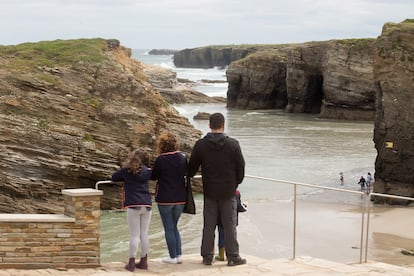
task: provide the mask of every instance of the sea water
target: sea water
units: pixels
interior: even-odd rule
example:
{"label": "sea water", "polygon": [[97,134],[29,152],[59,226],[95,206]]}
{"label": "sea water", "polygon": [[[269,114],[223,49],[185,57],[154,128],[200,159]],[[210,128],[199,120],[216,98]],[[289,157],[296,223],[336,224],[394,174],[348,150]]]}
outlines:
{"label": "sea water", "polygon": [[[373,140],[373,122],[322,120],[311,114],[296,114],[286,113],[282,110],[228,110],[224,104],[182,104],[174,106],[181,115],[187,117],[194,127],[201,130],[204,134],[208,132],[208,120],[194,120],[193,116],[199,112],[222,112],[226,119],[225,132],[239,141],[246,163],[246,174],[256,176],[355,190],[359,189],[357,183],[361,175],[365,175],[370,171],[373,175],[376,155]],[[148,55],[146,50],[133,50],[133,57],[145,63],[158,65],[175,71],[178,78],[188,79],[196,82],[195,89],[210,96],[226,96],[227,83],[203,83],[202,80],[225,80],[225,69],[220,68],[204,69],[175,68],[171,55],[162,56]],[[127,260],[129,233],[124,212],[103,212],[101,222],[101,258],[103,262]],[[242,251],[262,257],[273,258],[291,258],[289,251],[276,240],[269,241],[262,232],[271,231],[273,218],[262,230],[254,221],[242,216],[239,236],[244,242]],[[292,186],[279,184],[269,181],[255,180],[247,177],[239,187],[243,199],[251,208],[251,214],[258,212],[259,216],[261,212],[253,208],[256,206],[268,206],[274,203],[291,202],[293,197]],[[179,226],[181,231],[184,254],[199,253],[201,241],[202,213],[202,195],[196,195],[197,215],[182,215]],[[163,229],[155,203],[150,228],[151,258],[165,256],[167,252]],[[317,196],[323,199],[329,198],[323,190],[311,188],[300,188],[297,195],[302,198]],[[332,200],[349,204],[359,204],[358,198],[341,195],[328,196]],[[345,179],[344,185],[340,186],[339,175],[342,171]]]}

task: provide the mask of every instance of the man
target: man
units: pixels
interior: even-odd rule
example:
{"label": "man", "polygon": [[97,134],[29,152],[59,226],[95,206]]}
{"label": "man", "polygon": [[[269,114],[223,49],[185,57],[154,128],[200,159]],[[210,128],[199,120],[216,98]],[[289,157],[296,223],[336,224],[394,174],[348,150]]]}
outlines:
{"label": "man", "polygon": [[225,119],[221,113],[215,113],[210,116],[209,126],[211,130],[206,136],[196,142],[193,148],[188,167],[188,173],[190,177],[195,175],[201,165],[204,200],[204,206],[203,213],[204,221],[202,238],[201,253],[204,265],[211,265],[213,260],[214,252],[215,228],[219,221],[224,228],[225,244],[226,254],[229,266],[241,265],[246,263],[246,260],[240,257],[236,226],[237,222],[237,209],[236,190],[238,186],[243,180],[245,163],[238,141],[225,135],[224,130]]}

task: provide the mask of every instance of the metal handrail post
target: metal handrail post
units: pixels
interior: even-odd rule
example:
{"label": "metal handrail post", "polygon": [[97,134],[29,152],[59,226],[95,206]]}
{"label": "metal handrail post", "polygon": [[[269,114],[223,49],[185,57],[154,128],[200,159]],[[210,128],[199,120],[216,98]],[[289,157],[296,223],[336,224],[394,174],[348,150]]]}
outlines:
{"label": "metal handrail post", "polygon": [[296,254],[296,219],[297,197],[297,186],[295,183],[294,188],[294,207],[293,224],[293,260],[295,260]]}
{"label": "metal handrail post", "polygon": [[362,258],[363,242],[364,225],[365,217],[365,210],[367,207],[366,199],[367,201],[366,195],[364,195],[365,203],[365,205],[361,212],[362,213],[361,224],[361,230],[360,247],[360,259],[359,263],[362,263]]}
{"label": "metal handrail post", "polygon": [[[365,263],[367,263],[368,246],[369,232],[370,213],[370,209],[372,208],[367,207],[367,221],[366,232],[366,236],[365,253]],[[367,200],[370,200],[371,197],[369,196],[372,194],[369,195]],[[369,203],[365,204],[368,205],[368,204]]]}

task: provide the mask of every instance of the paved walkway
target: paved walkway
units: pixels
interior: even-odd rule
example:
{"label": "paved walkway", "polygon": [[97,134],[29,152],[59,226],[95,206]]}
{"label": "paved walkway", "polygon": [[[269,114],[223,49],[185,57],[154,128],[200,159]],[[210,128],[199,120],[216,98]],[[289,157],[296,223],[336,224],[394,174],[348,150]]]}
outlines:
{"label": "paved walkway", "polygon": [[124,263],[108,263],[94,269],[76,269],[58,270],[52,269],[22,270],[8,269],[0,270],[0,276],[50,276],[54,275],[81,276],[85,275],[100,276],[146,275],[166,275],[170,276],[185,275],[197,275],[201,276],[206,275],[212,276],[217,275],[313,275],[380,275],[403,276],[414,275],[414,263],[412,267],[402,267],[381,263],[354,264],[349,265],[318,259],[307,257],[299,257],[295,261],[284,259],[265,260],[251,256],[245,256],[248,264],[234,267],[228,267],[226,262],[219,262],[215,261],[212,266],[206,266],[202,264],[200,256],[196,255],[184,255],[182,264],[163,264],[160,259],[153,259],[149,261],[149,270],[137,270],[133,273],[125,270]]}

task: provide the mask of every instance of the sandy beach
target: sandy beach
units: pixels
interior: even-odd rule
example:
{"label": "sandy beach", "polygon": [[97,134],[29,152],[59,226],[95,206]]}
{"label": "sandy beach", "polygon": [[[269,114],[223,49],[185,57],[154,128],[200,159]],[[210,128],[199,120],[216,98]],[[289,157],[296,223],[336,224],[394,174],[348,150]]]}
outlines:
{"label": "sandy beach", "polygon": [[[315,201],[315,198],[297,200],[296,256],[310,256],[345,263],[355,263],[360,261],[361,229],[362,217],[360,204],[347,204],[325,201]],[[249,204],[249,211],[239,215],[238,233],[241,252],[246,254],[268,259],[280,257],[285,258],[293,258],[293,202],[257,202]],[[409,207],[378,205],[369,204],[371,207],[368,250],[368,261],[378,261],[407,266],[414,266],[414,256],[402,255],[401,250],[414,250],[414,222],[411,218],[414,214],[414,207]],[[365,261],[365,231],[363,237],[362,257]],[[367,215],[363,222],[367,225]]]}

